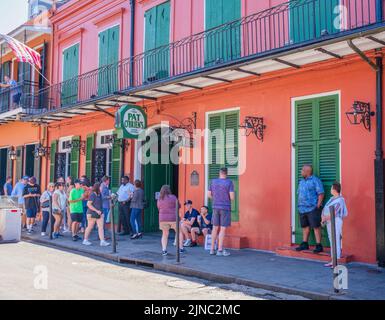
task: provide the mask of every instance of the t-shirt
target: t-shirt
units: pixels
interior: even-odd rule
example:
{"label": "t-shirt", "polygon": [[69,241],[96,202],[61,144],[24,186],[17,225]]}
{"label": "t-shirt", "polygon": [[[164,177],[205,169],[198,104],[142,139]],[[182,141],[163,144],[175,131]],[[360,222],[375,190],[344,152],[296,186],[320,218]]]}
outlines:
{"label": "t-shirt", "polygon": [[195,220],[192,226],[193,228],[198,227],[199,229],[198,219],[199,213],[196,209],[192,209],[192,211],[187,211],[183,217],[189,221],[191,221],[194,217],[195,219]]}
{"label": "t-shirt", "polygon": [[157,205],[159,212],[159,221],[162,222],[175,222],[176,220],[176,207],[177,199],[175,195],[167,195],[163,200],[158,198]]}
{"label": "t-shirt", "polygon": [[[36,184],[34,185],[27,184],[24,188],[23,192],[23,196],[27,195],[40,195],[41,193],[40,186]],[[34,197],[32,197],[24,198],[25,202],[25,209],[34,209],[38,210],[39,208],[39,198],[36,196]]]}
{"label": "t-shirt", "polygon": [[209,228],[207,229],[212,229],[213,225],[212,227],[212,216],[211,214],[207,214],[206,216],[206,220],[207,220],[211,223],[207,224],[206,223],[204,220],[202,215],[200,216],[201,228],[202,229]]}
{"label": "t-shirt", "polygon": [[[88,201],[91,201],[94,208],[100,211],[102,211],[102,198],[101,194],[97,195],[94,191],[89,197]],[[92,214],[94,211],[89,208],[87,210],[87,214]]]}
{"label": "t-shirt", "polygon": [[19,197],[18,198],[18,203],[19,205],[23,205],[24,204],[24,200],[23,195],[24,189],[26,185],[22,182],[18,182],[15,186],[15,187],[12,192],[11,196]]}
{"label": "t-shirt", "polygon": [[212,208],[214,209],[231,210],[231,201],[229,193],[234,191],[234,186],[232,180],[228,179],[223,179],[217,178],[219,179],[213,179],[210,184],[209,188],[209,192],[210,190],[212,194]]}
{"label": "t-shirt", "polygon": [[11,183],[6,183],[4,184],[4,188],[6,191],[8,196],[10,196],[12,193],[12,188],[13,190],[12,185]]}
{"label": "t-shirt", "polygon": [[[82,201],[77,201],[79,202],[70,203],[70,212],[74,214],[76,213],[78,214],[82,214],[83,212],[83,205]],[[84,189],[80,188],[80,189],[73,188],[70,193],[69,200],[71,201],[81,199],[84,192]]]}

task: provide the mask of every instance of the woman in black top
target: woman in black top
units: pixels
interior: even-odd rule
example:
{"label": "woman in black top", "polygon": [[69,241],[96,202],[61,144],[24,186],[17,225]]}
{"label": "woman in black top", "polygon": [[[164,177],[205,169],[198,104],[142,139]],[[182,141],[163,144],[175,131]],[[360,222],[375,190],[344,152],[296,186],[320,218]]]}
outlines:
{"label": "woman in black top", "polygon": [[91,193],[87,202],[87,215],[88,225],[86,229],[83,244],[86,245],[91,245],[92,243],[88,240],[90,234],[94,227],[95,223],[97,224],[100,241],[100,246],[107,246],[110,244],[105,241],[104,234],[104,217],[102,209],[102,198],[100,190],[100,183],[95,183],[92,189],[92,193]]}

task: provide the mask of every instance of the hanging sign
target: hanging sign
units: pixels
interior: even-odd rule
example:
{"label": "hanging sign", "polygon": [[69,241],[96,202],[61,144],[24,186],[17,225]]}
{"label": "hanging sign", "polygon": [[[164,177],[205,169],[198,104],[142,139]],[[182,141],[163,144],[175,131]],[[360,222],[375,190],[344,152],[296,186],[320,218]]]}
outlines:
{"label": "hanging sign", "polygon": [[131,139],[138,139],[139,135],[147,128],[147,116],[143,109],[137,106],[133,105],[125,105],[120,108],[116,114],[115,127],[121,131],[122,138]]}

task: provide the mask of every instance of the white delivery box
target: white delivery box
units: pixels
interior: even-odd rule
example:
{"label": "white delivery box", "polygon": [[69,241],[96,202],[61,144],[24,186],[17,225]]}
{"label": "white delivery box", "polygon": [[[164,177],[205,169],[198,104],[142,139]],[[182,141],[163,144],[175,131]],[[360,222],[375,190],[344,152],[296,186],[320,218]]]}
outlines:
{"label": "white delivery box", "polygon": [[15,204],[15,200],[10,197],[6,198],[7,197],[0,197],[0,242],[16,242],[20,241],[21,237],[21,212],[19,208]]}

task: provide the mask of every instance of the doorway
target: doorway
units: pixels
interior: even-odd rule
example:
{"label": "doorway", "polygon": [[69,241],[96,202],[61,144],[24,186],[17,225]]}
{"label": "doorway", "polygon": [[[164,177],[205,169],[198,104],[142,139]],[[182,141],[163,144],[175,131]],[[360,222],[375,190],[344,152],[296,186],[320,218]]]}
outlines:
{"label": "doorway", "polygon": [[[172,129],[168,127],[160,127],[162,128],[152,129],[156,134],[156,143],[152,143],[150,147],[146,151],[145,157],[152,160],[148,164],[142,165],[142,173],[144,184],[144,190],[146,199],[148,203],[148,208],[145,209],[144,218],[144,232],[154,232],[159,231],[159,217],[157,205],[157,200],[160,190],[163,185],[168,185],[171,187],[172,193],[178,197],[178,189],[179,165],[172,163],[170,159],[170,151],[174,144],[169,138]],[[147,137],[147,143],[151,140]]]}
{"label": "doorway", "polygon": [[[298,244],[302,242],[302,231],[299,221],[299,214],[297,208],[297,190],[299,182],[301,178],[301,169],[304,164],[311,164],[314,170],[314,174],[321,179],[325,192],[324,204],[330,199],[331,195],[330,191],[333,181],[340,181],[340,146],[339,113],[339,94],[327,94],[296,100],[294,103],[294,123],[295,123],[293,135],[294,140],[293,149],[294,162],[293,183],[293,227],[294,243]],[[322,242],[324,246],[330,246],[325,227],[322,234]],[[309,243],[315,245],[314,235],[312,231]]]}

